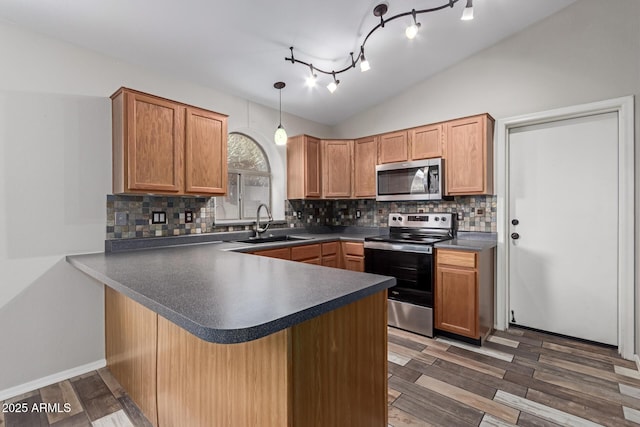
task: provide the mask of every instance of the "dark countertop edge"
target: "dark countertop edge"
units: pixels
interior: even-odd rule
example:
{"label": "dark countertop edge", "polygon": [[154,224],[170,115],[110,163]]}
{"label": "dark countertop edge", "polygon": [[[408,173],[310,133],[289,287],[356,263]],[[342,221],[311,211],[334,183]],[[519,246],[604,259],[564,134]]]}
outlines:
{"label": "dark countertop edge", "polygon": [[339,297],[269,322],[262,324],[240,329],[224,330],[209,328],[199,324],[143,295],[136,292],[116,281],[90,268],[76,259],[72,256],[67,256],[66,261],[79,270],[96,280],[119,292],[189,332],[195,336],[205,341],[222,344],[232,344],[252,341],[275,333],[351,303],[385,290],[395,285],[395,278],[390,278],[379,281],[366,288]]}
{"label": "dark countertop edge", "polygon": [[105,241],[105,253],[111,253],[179,246],[214,243],[224,243],[238,245],[236,249],[240,252],[253,250],[250,248],[266,249],[290,246],[295,246],[333,240],[354,241],[364,241],[364,237],[380,234],[378,228],[374,228],[368,233],[324,233],[318,234],[310,233],[304,229],[290,229],[284,229],[289,232],[277,232],[275,235],[308,236],[308,239],[293,241],[272,242],[255,244],[238,243],[236,240],[247,239],[251,233],[246,231],[234,232],[211,233],[195,235],[131,239],[117,239]]}

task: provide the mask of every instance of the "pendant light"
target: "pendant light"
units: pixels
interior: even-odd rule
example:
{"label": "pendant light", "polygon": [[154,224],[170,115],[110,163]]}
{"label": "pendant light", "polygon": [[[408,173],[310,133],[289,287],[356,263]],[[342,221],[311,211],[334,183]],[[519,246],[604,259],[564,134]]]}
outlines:
{"label": "pendant light", "polygon": [[279,124],[275,132],[274,137],[274,141],[276,145],[286,145],[288,137],[286,132],[281,123],[282,106],[282,102],[281,91],[286,85],[283,81],[274,83],[274,88],[278,89],[280,94],[279,98],[280,100],[279,107],[279,111],[280,117]]}

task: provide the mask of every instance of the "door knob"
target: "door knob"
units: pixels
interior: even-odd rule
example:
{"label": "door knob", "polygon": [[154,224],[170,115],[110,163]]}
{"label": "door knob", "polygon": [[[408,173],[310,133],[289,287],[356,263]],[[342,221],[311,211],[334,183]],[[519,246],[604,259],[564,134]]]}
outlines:
{"label": "door knob", "polygon": [[514,232],[514,233],[511,234],[511,238],[515,240],[519,239],[520,235],[519,237],[519,234]]}
{"label": "door knob", "polygon": [[519,220],[517,219],[513,219],[511,222],[514,226],[519,224]]}

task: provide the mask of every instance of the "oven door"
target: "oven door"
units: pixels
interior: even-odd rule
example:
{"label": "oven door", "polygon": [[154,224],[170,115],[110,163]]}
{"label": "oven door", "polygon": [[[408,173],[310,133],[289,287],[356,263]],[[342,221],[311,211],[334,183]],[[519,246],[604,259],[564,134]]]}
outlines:
{"label": "oven door", "polygon": [[365,271],[367,272],[396,277],[397,285],[388,290],[389,299],[406,302],[425,307],[433,307],[433,255],[429,253],[407,252],[396,250],[390,250],[367,248],[365,242]]}

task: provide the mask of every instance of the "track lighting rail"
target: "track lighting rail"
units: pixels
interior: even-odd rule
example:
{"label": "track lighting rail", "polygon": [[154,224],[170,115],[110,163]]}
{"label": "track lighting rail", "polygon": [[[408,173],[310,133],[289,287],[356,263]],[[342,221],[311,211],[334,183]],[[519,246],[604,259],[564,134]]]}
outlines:
{"label": "track lighting rail", "polygon": [[[335,76],[356,67],[357,63],[361,63],[362,71],[368,70],[368,62],[365,57],[365,45],[372,34],[380,28],[384,28],[386,24],[397,19],[408,16],[412,16],[413,20],[413,24],[419,26],[416,20],[417,15],[439,11],[446,8],[452,8],[459,0],[448,0],[446,3],[436,7],[418,10],[414,9],[413,10],[397,14],[384,20],[384,15],[387,11],[387,7],[386,3],[381,3],[374,8],[374,15],[380,17],[380,22],[370,30],[360,46],[360,52],[357,57],[354,57],[354,52],[350,52],[351,63],[342,69],[334,70],[325,70],[316,67],[311,63],[299,59],[294,56],[294,47],[290,46],[290,57],[283,58],[293,64],[297,63],[309,67],[312,76],[315,80],[316,72],[331,76],[334,87],[333,91],[339,82]],[[467,0],[467,5],[465,9],[472,8],[472,0]],[[363,67],[363,64],[366,60],[367,64]]]}

